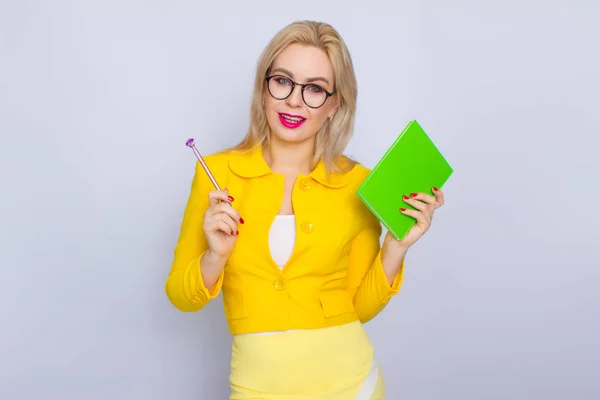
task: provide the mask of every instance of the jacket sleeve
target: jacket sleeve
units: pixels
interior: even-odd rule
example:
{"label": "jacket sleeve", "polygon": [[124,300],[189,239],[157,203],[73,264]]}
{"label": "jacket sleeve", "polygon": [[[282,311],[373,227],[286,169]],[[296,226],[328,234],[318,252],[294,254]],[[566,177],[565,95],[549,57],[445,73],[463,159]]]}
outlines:
{"label": "jacket sleeve", "polygon": [[[185,208],[179,236],[174,252],[174,257],[171,268],[166,281],[165,288],[167,296],[172,304],[181,311],[191,312],[200,310],[211,300],[215,298],[220,292],[223,280],[224,272],[222,272],[213,288],[207,288],[203,281],[200,269],[200,259],[208,247],[203,228],[203,216],[209,205],[208,194],[211,189],[211,183],[199,162],[196,162],[196,167],[189,197]],[[208,157],[204,160],[209,163]]]}
{"label": "jacket sleeve", "polygon": [[391,298],[398,293],[403,279],[404,263],[390,286],[382,265],[381,260],[380,238],[382,230],[380,222],[368,210],[360,217],[364,223],[363,228],[353,240],[349,255],[349,270],[348,279],[350,293],[353,297],[354,307],[361,322],[366,322],[372,319],[385,308]]}

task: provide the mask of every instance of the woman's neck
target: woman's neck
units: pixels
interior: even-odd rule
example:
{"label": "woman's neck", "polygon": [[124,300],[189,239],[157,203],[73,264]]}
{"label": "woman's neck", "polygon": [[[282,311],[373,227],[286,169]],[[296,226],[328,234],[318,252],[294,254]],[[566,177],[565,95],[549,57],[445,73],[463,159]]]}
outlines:
{"label": "woman's neck", "polygon": [[314,141],[309,141],[298,143],[281,142],[276,140],[271,140],[269,146],[263,149],[263,157],[273,172],[289,176],[296,176],[300,174],[308,175],[312,169],[312,162],[314,150]]}

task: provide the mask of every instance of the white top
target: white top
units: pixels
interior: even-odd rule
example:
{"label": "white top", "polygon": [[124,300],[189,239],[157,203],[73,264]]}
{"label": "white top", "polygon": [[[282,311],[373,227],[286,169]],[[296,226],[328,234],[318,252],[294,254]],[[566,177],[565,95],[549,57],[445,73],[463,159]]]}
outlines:
{"label": "white top", "polygon": [[282,269],[292,254],[296,238],[296,232],[295,215],[276,215],[275,219],[270,229],[269,236],[269,244],[271,255],[276,264]]}

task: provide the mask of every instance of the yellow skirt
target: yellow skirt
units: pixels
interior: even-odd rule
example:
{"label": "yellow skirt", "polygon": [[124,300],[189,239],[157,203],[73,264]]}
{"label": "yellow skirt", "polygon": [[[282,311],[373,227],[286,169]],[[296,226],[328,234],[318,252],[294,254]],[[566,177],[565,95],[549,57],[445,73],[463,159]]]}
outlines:
{"label": "yellow skirt", "polygon": [[384,382],[379,368],[374,358],[374,349],[361,323],[357,321],[346,325],[310,330],[300,330],[261,334],[237,335],[233,336],[230,380],[231,390],[230,400],[297,400],[301,399],[320,400],[385,400]]}

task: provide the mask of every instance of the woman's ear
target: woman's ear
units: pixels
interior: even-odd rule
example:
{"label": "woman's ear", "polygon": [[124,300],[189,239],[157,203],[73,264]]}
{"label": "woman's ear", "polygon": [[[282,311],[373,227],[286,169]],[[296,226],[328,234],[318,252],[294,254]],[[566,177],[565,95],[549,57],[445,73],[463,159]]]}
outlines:
{"label": "woman's ear", "polygon": [[331,119],[334,117],[338,110],[340,105],[340,100],[339,96],[336,95],[335,98],[336,98],[336,102],[335,105],[331,111],[329,115],[329,119]]}
{"label": "woman's ear", "polygon": [[328,116],[329,121],[330,120],[334,117],[338,110],[338,106],[336,106],[330,113]]}

